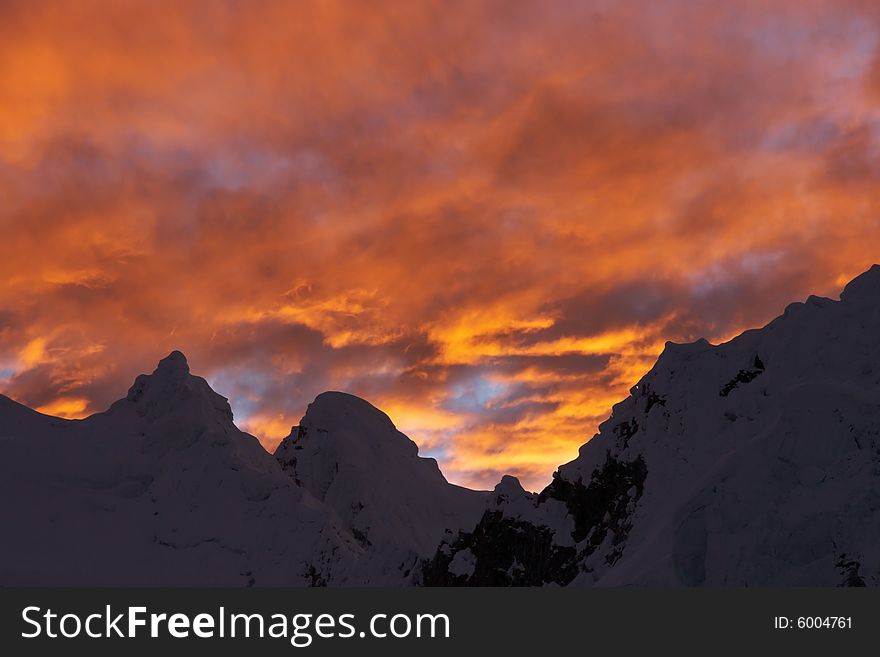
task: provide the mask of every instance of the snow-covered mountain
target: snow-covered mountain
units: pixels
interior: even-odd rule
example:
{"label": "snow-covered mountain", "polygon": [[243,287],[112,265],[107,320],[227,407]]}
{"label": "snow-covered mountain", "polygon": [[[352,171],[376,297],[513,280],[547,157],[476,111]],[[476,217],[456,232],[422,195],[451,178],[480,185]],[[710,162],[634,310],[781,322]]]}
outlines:
{"label": "snow-covered mountain", "polygon": [[294,481],[333,509],[347,532],[354,536],[378,570],[370,575],[381,581],[412,581],[419,571],[420,562],[433,554],[448,529],[471,529],[480,518],[487,494],[452,485],[446,481],[434,459],[419,457],[417,444],[396,429],[389,417],[361,398],[339,392],[327,392],[318,396],[308,409],[301,422],[279,446],[274,455]]}
{"label": "snow-covered mountain", "polygon": [[433,459],[419,458],[417,447],[379,410],[350,394],[322,393],[273,455],[235,426],[228,402],[190,372],[184,355],[174,351],[149,375],[140,375],[126,396],[105,412],[77,421],[49,418],[0,395],[0,585],[536,585],[611,586],[880,585],[880,267],[876,266],[846,286],[839,301],[815,297],[790,306],[772,323],[716,347],[703,340],[687,345],[668,344],[659,359],[573,461],[562,466],[541,494],[525,492],[514,477],[504,477],[492,493],[472,491],[447,483]]}
{"label": "snow-covered mountain", "polygon": [[[109,410],[77,422],[42,415],[0,395],[0,585],[226,585],[233,586],[409,584],[420,574],[419,563],[433,553],[447,529],[454,532],[473,526],[479,518],[485,494],[447,484],[433,459],[418,458],[416,445],[393,427],[389,418],[361,399],[339,393],[322,394],[310,407],[295,435],[282,444],[276,460],[253,437],[236,428],[228,401],[213,391],[204,379],[191,375],[184,355],[176,351],[160,362],[153,374],[139,376],[125,398],[114,403]],[[309,427],[317,440],[306,440]]]}
{"label": "snow-covered mountain", "polygon": [[790,305],[783,315],[762,329],[749,331],[716,347],[703,340],[687,345],[668,344],[652,370],[634,387],[575,460],[560,467],[551,484],[538,496],[529,495],[509,477],[501,482],[476,528],[444,543],[425,568],[424,584],[467,585],[701,586],[879,585],[880,577],[880,265],[847,284],[840,301],[815,297]]}
{"label": "snow-covered mountain", "polygon": [[177,351],[161,362],[153,374],[139,376],[127,395],[107,411],[77,422],[43,416],[3,397],[0,408],[0,584],[105,585],[292,585],[334,580],[353,572],[361,550],[355,541],[336,527],[323,505],[289,479],[255,438],[236,429],[227,400],[213,392],[204,379],[190,375],[184,356]]}

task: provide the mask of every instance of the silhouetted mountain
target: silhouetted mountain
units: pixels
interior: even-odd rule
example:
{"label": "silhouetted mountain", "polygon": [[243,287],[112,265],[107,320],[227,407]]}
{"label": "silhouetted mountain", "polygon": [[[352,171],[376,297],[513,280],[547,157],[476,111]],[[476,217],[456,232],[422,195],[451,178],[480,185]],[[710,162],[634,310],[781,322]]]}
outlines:
{"label": "silhouetted mountain", "polygon": [[505,484],[510,493],[491,500],[477,528],[443,544],[425,568],[425,584],[458,585],[554,584],[584,586],[708,586],[877,585],[880,581],[880,349],[880,267],[876,266],[847,285],[839,301],[815,297],[789,306],[783,315],[762,329],[749,331],[718,347],[702,340],[686,345],[668,344],[652,370],[640,381],[574,461],[560,467],[551,484],[536,498]]}
{"label": "silhouetted mountain", "polygon": [[227,400],[213,392],[204,379],[190,375],[184,356],[177,351],[161,362],[153,374],[139,376],[127,395],[105,412],[80,421],[65,421],[33,413],[4,398],[0,415],[0,527],[0,580],[3,584],[102,585],[200,585],[306,584],[317,578],[329,580],[359,559],[359,546],[336,528],[320,503],[290,481],[255,438],[236,429]]}
{"label": "silhouetted mountain", "polygon": [[[191,375],[184,355],[176,351],[160,362],[153,374],[139,376],[125,398],[113,403],[109,410],[77,422],[44,416],[0,395],[0,584],[105,585],[282,585],[405,584],[419,574],[418,563],[430,555],[443,536],[443,523],[456,530],[474,525],[481,511],[481,494],[446,483],[433,460],[418,458],[416,444],[395,430],[388,417],[358,398],[336,393],[321,395],[301,424],[327,436],[320,459],[314,455],[311,441],[285,441],[280,452],[305,446],[297,469],[310,487],[297,484],[255,438],[235,427],[229,403],[201,378]],[[346,495],[357,495],[348,508]]]}
{"label": "silhouetted mountain", "polygon": [[839,301],[815,297],[789,306],[781,318],[721,345],[668,343],[659,359],[573,461],[560,467],[550,485],[539,494],[526,492],[515,478],[506,475],[490,494],[448,484],[433,459],[418,457],[418,449],[382,412],[357,397],[332,391],[319,396],[273,456],[234,425],[230,405],[201,378],[191,375],[183,354],[172,352],[151,375],[140,375],[126,396],[102,413],[77,421],[47,417],[0,395],[0,585],[447,585],[856,586],[880,584],[880,291],[880,267],[876,266],[847,285]]}
{"label": "silhouetted mountain", "polygon": [[361,398],[338,392],[327,392],[318,396],[308,409],[301,422],[279,446],[274,455],[294,481],[333,509],[344,529],[356,538],[378,571],[370,575],[371,581],[413,581],[422,559],[432,556],[447,529],[472,528],[478,520],[487,494],[448,484],[434,459],[419,457],[416,444],[395,428],[389,417]]}

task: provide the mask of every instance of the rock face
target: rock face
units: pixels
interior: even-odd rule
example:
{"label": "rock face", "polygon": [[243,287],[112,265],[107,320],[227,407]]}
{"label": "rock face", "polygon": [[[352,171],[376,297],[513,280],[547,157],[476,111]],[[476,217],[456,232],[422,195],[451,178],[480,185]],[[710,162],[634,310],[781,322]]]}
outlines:
{"label": "rock face", "polygon": [[411,583],[418,574],[420,561],[432,555],[448,530],[471,529],[479,519],[487,493],[469,490],[447,482],[434,459],[419,457],[417,445],[397,429],[386,415],[362,399],[341,392],[329,392],[319,395],[309,407],[301,422],[277,448],[275,455],[282,467],[293,480],[334,511],[343,528],[356,539],[365,552],[364,583],[389,582]]}
{"label": "rock face", "polygon": [[549,504],[540,508],[548,514],[542,518],[534,514],[539,496],[525,491],[514,477],[505,476],[494,490],[488,506],[479,522],[472,531],[460,532],[457,537],[441,545],[432,559],[424,564],[422,584],[433,586],[539,586],[547,583],[568,584],[577,573],[576,552],[570,542],[559,541],[551,526],[564,520],[567,509],[561,504]]}
{"label": "rock face", "polygon": [[815,297],[789,306],[783,315],[762,329],[749,331],[718,347],[703,340],[687,345],[668,344],[654,367],[631,391],[574,461],[560,467],[551,484],[536,498],[522,493],[518,502],[492,500],[476,528],[444,543],[424,567],[424,584],[481,585],[555,584],[581,586],[792,586],[874,586],[880,584],[880,352],[880,267],[876,266],[846,286],[839,301]]}

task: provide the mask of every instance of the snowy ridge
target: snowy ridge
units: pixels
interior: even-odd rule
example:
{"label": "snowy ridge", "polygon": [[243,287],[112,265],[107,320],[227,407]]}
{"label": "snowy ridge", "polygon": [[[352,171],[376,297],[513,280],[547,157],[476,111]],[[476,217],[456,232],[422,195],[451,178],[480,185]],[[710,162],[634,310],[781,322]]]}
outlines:
{"label": "snowy ridge", "polygon": [[[0,395],[0,585],[203,585],[234,586],[411,584],[421,559],[429,555],[448,527],[456,531],[477,521],[484,495],[446,483],[433,460],[418,458],[416,444],[395,430],[386,416],[362,400],[337,393],[320,396],[301,426],[332,429],[320,459],[302,458],[299,469],[310,484],[327,471],[346,473],[316,497],[295,481],[255,438],[236,428],[228,401],[213,391],[203,378],[191,375],[184,355],[174,351],[149,375],[138,376],[127,395],[105,411],[78,422],[48,417]],[[369,464],[371,451],[384,455],[359,474],[357,464]],[[388,482],[385,491],[375,484]]]}
{"label": "snowy ridge", "polygon": [[183,355],[176,352],[160,363],[154,374],[139,376],[126,398],[114,403],[108,411],[80,421],[61,421],[43,416],[7,424],[8,412],[3,412],[2,473],[0,480],[0,523],[4,528],[0,542],[0,580],[3,584],[134,585],[299,585],[346,576],[358,559],[359,547],[332,524],[320,503],[290,482],[253,437],[236,429],[226,400],[213,392],[204,380],[190,375]]}
{"label": "snowy ridge", "polygon": [[275,455],[281,465],[296,482],[333,509],[346,531],[353,535],[380,570],[375,575],[382,581],[399,579],[412,583],[421,560],[432,555],[447,529],[472,528],[479,519],[486,494],[449,484],[434,459],[419,457],[417,444],[396,429],[389,417],[361,398],[339,392],[327,392],[318,396],[308,409],[301,422],[279,446]]}
{"label": "snowy ridge", "polygon": [[[749,331],[727,343],[714,347],[704,340],[688,345],[668,344],[652,370],[640,381],[574,461],[560,467],[552,483],[524,510],[488,508],[479,526],[442,546],[426,568],[426,583],[450,585],[513,584],[700,586],[880,585],[880,579],[880,379],[880,267],[876,266],[846,286],[839,301],[815,297],[792,305],[766,328]],[[535,540],[498,551],[504,538],[512,532],[535,534]],[[536,553],[544,556],[531,562],[533,573],[515,573],[511,569]],[[473,566],[463,571],[460,560]]]}
{"label": "snowy ridge", "polygon": [[551,484],[539,494],[526,492],[514,477],[505,476],[492,492],[471,491],[448,483],[433,460],[418,456],[418,447],[383,413],[362,399],[338,392],[320,394],[273,455],[235,426],[229,403],[190,371],[184,355],[174,351],[106,411],[77,422],[45,416],[0,395],[0,585],[205,585],[248,586],[442,585],[599,586],[875,586],[880,584],[880,294],[880,267],[876,266],[846,286],[839,301],[815,297],[791,305],[772,323],[715,347],[704,340],[686,345],[668,343],[654,367],[638,382],[572,462],[560,466]]}

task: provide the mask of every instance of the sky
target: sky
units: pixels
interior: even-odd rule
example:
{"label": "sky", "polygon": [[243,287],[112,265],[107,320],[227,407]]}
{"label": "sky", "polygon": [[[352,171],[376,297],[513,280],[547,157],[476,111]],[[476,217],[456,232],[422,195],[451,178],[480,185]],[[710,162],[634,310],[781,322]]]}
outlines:
{"label": "sky", "polygon": [[186,352],[191,367],[231,401],[237,423],[272,449],[322,390],[348,390],[384,410],[454,482],[489,489],[507,472],[538,490],[559,464],[569,461],[660,354],[666,341],[722,340],[770,320],[789,303],[813,293],[836,298],[843,284],[880,258],[880,5],[869,1],[715,1],[375,2],[24,2],[0,3],[0,392],[49,414],[80,418],[105,409],[173,348]]}

